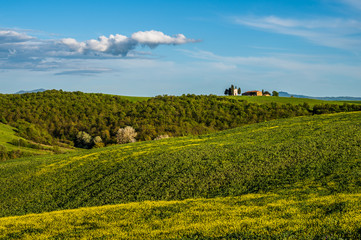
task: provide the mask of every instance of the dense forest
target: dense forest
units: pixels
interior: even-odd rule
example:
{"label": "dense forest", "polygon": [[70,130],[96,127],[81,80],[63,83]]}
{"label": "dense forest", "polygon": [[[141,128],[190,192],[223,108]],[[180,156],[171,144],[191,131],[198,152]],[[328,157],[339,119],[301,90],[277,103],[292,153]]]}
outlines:
{"label": "dense forest", "polygon": [[136,139],[141,141],[155,139],[160,136],[176,136],[195,135],[233,128],[247,124],[261,122],[275,119],[316,114],[351,111],[361,111],[361,105],[351,104],[338,105],[328,104],[317,105],[312,108],[307,104],[297,105],[272,103],[264,104],[257,104],[231,98],[208,95],[158,96],[144,101],[132,102],[120,96],[101,94],[93,94],[78,92],[69,92],[53,90],[43,92],[22,94],[0,94],[0,122],[17,127],[19,136],[41,143],[54,145],[64,143],[81,147],[91,148],[96,144],[92,140],[86,147],[78,141],[79,133],[88,135],[104,145],[117,143],[117,131],[129,125],[137,131]]}

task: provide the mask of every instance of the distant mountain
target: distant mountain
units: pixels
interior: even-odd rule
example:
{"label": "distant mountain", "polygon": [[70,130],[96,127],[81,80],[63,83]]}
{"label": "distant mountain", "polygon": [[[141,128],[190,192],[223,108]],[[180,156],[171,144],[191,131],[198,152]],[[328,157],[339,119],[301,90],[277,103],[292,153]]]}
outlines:
{"label": "distant mountain", "polygon": [[15,93],[15,94],[19,94],[30,93],[43,92],[47,90],[42,88],[40,89],[31,90],[29,91],[21,90]]}
{"label": "distant mountain", "polygon": [[296,98],[303,98],[316,99],[321,100],[338,101],[361,101],[361,97],[351,97],[347,96],[331,97],[316,97],[308,96],[304,95],[290,94],[289,93],[280,91],[279,94],[280,97],[292,97],[292,96]]}

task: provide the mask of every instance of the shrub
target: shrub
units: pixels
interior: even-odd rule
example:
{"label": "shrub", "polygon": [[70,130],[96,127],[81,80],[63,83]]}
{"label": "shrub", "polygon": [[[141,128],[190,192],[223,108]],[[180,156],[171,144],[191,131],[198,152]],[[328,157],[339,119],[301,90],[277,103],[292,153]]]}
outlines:
{"label": "shrub", "polygon": [[135,136],[136,138],[137,134],[134,128],[129,126],[124,127],[126,128],[121,128],[118,130],[116,135],[117,139],[117,143],[120,144],[135,142],[136,142]]}
{"label": "shrub", "polygon": [[96,148],[104,147],[104,144],[101,137],[100,136],[96,136],[93,140],[94,146]]}
{"label": "shrub", "polygon": [[76,137],[76,142],[78,147],[86,148],[90,148],[92,143],[92,137],[87,133],[83,131],[82,131],[78,132],[78,133]]}

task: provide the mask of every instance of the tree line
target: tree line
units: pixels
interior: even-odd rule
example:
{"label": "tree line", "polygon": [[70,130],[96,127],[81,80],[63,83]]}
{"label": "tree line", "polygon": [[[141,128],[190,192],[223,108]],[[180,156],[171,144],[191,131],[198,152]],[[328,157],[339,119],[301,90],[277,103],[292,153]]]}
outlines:
{"label": "tree line", "polygon": [[[343,111],[361,111],[361,105],[347,104],[341,106],[328,104],[318,105],[311,109],[308,104],[297,105],[273,103],[261,104],[252,103],[242,100],[228,98],[212,95],[157,96],[146,101],[132,102],[120,96],[77,92],[69,92],[50,90],[39,93],[29,93],[20,95],[6,94],[0,94],[0,122],[16,127],[20,136],[33,141],[50,145],[67,144],[84,148],[99,147],[118,143],[159,139],[166,137],[204,134],[237,127],[247,124],[261,122],[275,119]],[[121,132],[128,127],[134,128],[134,134],[128,131],[131,137],[123,136],[125,140],[121,140]]]}

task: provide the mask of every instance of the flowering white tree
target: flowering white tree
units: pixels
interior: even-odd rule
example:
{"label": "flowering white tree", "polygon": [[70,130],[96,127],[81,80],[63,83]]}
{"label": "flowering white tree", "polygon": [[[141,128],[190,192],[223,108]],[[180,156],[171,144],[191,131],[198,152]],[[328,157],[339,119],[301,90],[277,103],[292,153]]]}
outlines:
{"label": "flowering white tree", "polygon": [[126,128],[121,128],[118,130],[116,135],[117,139],[117,143],[120,144],[135,142],[136,142],[135,136],[136,138],[137,134],[134,128],[129,126],[124,127]]}

